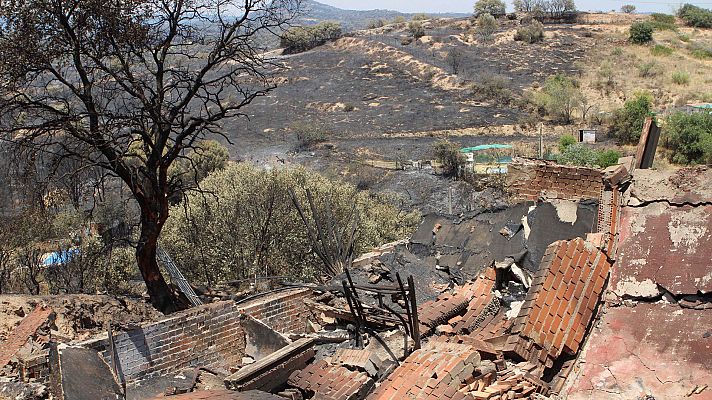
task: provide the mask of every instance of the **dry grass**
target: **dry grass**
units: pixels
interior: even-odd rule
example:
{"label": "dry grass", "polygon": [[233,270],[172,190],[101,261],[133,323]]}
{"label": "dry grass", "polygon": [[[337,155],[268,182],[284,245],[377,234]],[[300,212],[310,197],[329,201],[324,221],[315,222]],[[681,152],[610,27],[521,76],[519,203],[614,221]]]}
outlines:
{"label": "dry grass", "polygon": [[[712,58],[701,59],[694,56],[689,47],[690,43],[712,43],[712,31],[680,28],[679,33],[670,31],[654,32],[654,43],[648,46],[631,45],[626,42],[627,29],[611,25],[605,31],[606,41],[601,41],[601,45],[589,55],[590,64],[583,68],[582,85],[587,96],[603,110],[612,110],[618,107],[628,98],[638,91],[645,90],[653,94],[656,107],[664,110],[690,102],[708,99],[712,96]],[[682,85],[674,81],[672,72],[689,73],[689,83]],[[674,50],[668,55],[653,55],[650,50],[656,45]],[[640,72],[641,66],[653,63],[661,73],[645,74]]]}

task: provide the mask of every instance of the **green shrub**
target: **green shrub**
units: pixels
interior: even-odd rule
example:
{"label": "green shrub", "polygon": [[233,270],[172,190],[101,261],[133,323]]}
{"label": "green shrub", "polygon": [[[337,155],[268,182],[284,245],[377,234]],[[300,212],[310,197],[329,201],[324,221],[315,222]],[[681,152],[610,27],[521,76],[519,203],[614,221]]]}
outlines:
{"label": "green shrub", "polygon": [[340,24],[331,22],[323,22],[314,26],[294,27],[289,29],[282,35],[280,44],[284,49],[284,54],[293,54],[306,51],[316,47],[320,46],[329,41],[339,39],[342,35],[342,29]]}
{"label": "green shrub", "polygon": [[618,160],[621,156],[620,152],[613,150],[594,150],[582,143],[575,143],[568,146],[553,158],[559,163],[566,165],[572,165],[605,168],[617,164]]}
{"label": "green shrub", "polygon": [[656,45],[650,49],[652,55],[655,56],[668,56],[672,54],[673,53],[673,49],[669,47],[659,44]]}
{"label": "green shrub", "polygon": [[326,141],[328,136],[326,128],[318,124],[303,122],[296,122],[291,125],[290,128],[296,135],[297,143],[295,149],[297,151],[307,150],[322,142]]}
{"label": "green shrub", "polygon": [[429,19],[429,16],[426,14],[421,13],[413,15],[412,20],[415,21],[421,21]]}
{"label": "green shrub", "polygon": [[[330,180],[313,171],[302,168],[283,168],[267,170],[244,163],[238,163],[211,175],[204,182],[205,190],[212,195],[191,194],[185,206],[173,209],[161,237],[161,245],[169,252],[188,279],[196,283],[210,284],[259,276],[285,275],[294,280],[316,281],[319,277],[320,259],[314,254],[308,234],[292,199],[292,193],[296,194],[309,219],[313,216],[306,197],[306,188],[312,195],[315,208],[323,220],[333,221],[333,229],[340,233],[350,229],[354,207],[358,214],[355,239],[355,254],[361,254],[373,247],[409,236],[419,221],[417,213],[405,213],[396,208],[398,198],[358,190],[352,185],[342,181]],[[338,243],[346,247],[349,243]]]}
{"label": "green shrub", "polygon": [[629,41],[634,44],[643,44],[647,43],[651,41],[653,37],[653,31],[654,29],[652,24],[648,22],[637,22],[632,24],[629,30]]}
{"label": "green shrub", "polygon": [[690,81],[690,75],[688,72],[684,71],[675,71],[672,75],[672,80],[675,84],[680,85],[688,85]]}
{"label": "green shrub", "polygon": [[700,59],[707,59],[712,58],[712,46],[706,46],[700,43],[692,43],[688,45],[688,49],[693,57]]}
{"label": "green shrub", "polygon": [[682,42],[689,42],[691,39],[690,35],[684,34],[679,34],[678,37]]}
{"label": "green shrub", "polygon": [[456,177],[460,176],[461,170],[466,161],[465,157],[460,151],[460,146],[456,143],[450,141],[446,139],[433,143],[433,157],[442,165],[443,169],[444,175],[452,177]]}
{"label": "green shrub", "polygon": [[506,7],[504,2],[500,0],[478,0],[475,5],[475,15],[478,16],[484,14],[489,14],[495,16],[500,16],[506,14]]}
{"label": "green shrub", "polygon": [[423,25],[422,22],[418,21],[411,21],[410,23],[409,21],[408,29],[411,35],[416,39],[418,39],[424,36],[425,36],[425,30]]}
{"label": "green shrub", "polygon": [[478,36],[484,41],[489,41],[497,29],[498,25],[495,17],[490,14],[485,13],[477,17],[475,30]]}
{"label": "green shrub", "polygon": [[494,74],[484,73],[473,86],[476,98],[482,101],[494,101],[500,104],[507,104],[511,101],[513,96],[509,79],[505,76]]}
{"label": "green shrub", "polygon": [[712,11],[689,4],[686,4],[678,10],[678,16],[689,26],[700,28],[712,28]]}
{"label": "green shrub", "polygon": [[651,115],[652,109],[652,96],[647,93],[639,93],[633,99],[626,101],[623,107],[614,113],[613,124],[611,128],[614,137],[622,144],[634,144],[638,142],[641,133],[645,118]]}
{"label": "green shrub", "polygon": [[532,22],[526,25],[517,28],[514,38],[514,40],[518,41],[522,41],[526,43],[535,43],[544,40],[544,28],[542,23],[538,21],[534,20]]}
{"label": "green shrub", "polygon": [[680,111],[669,116],[663,129],[663,145],[669,150],[668,157],[671,162],[682,164],[712,164],[712,114],[702,113],[687,114]]}
{"label": "green shrub", "polygon": [[598,152],[597,165],[602,168],[607,168],[618,163],[619,158],[622,156],[620,152],[615,150],[604,150]]}
{"label": "green shrub", "polygon": [[611,55],[617,57],[622,56],[623,54],[623,49],[620,47],[616,47],[611,51]]}
{"label": "green shrub", "polygon": [[406,22],[406,18],[403,16],[397,16],[392,20],[392,24],[399,24],[404,23]]}
{"label": "green shrub", "polygon": [[652,61],[645,62],[641,64],[637,67],[638,69],[639,76],[644,78],[651,77],[655,77],[661,73],[661,69],[659,65],[656,61],[652,60]]}
{"label": "green shrub", "polygon": [[376,19],[378,20],[373,20],[368,22],[367,27],[367,29],[375,29],[383,27],[387,24],[386,23],[383,19]]}
{"label": "green shrub", "polygon": [[562,136],[561,136],[559,140],[558,149],[559,147],[559,152],[563,153],[569,146],[574,144],[578,142],[576,138],[572,135],[570,134],[566,134]]}

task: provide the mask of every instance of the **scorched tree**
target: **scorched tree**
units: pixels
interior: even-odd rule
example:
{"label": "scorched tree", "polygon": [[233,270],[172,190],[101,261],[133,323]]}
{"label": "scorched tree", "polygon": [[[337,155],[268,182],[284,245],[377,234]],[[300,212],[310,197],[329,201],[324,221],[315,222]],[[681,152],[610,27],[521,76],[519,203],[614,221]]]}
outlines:
{"label": "scorched tree", "polygon": [[106,177],[117,177],[129,188],[140,210],[140,234],[136,243],[136,259],[153,305],[166,313],[177,309],[176,300],[159,269],[156,260],[157,241],[168,216],[170,197],[193,185],[181,176],[169,173],[169,168],[178,160],[189,158],[195,145],[204,138],[223,134],[221,121],[243,115],[243,108],[273,88],[273,62],[265,58],[261,41],[272,34],[277,34],[298,14],[300,0],[0,0],[0,128],[3,140],[24,148],[35,148],[83,161],[104,171]]}

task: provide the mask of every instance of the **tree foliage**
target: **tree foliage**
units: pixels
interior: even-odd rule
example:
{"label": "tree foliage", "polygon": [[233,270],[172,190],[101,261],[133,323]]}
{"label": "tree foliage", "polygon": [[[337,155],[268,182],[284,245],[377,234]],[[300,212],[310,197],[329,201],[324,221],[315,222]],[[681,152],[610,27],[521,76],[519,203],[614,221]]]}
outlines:
{"label": "tree foliage", "polygon": [[285,275],[291,278],[311,281],[326,274],[322,262],[315,253],[303,221],[291,197],[291,191],[296,195],[308,219],[312,219],[314,214],[307,199],[307,190],[311,193],[318,214],[322,217],[333,216],[334,225],[341,230],[349,228],[354,204],[359,217],[355,239],[354,254],[360,254],[375,246],[407,237],[420,219],[417,214],[400,212],[394,205],[395,199],[358,190],[352,185],[330,180],[303,168],[265,171],[247,164],[235,164],[215,173],[203,180],[203,188],[215,195],[190,194],[187,203],[174,209],[174,217],[168,221],[161,243],[178,263],[191,281],[213,284],[217,282],[261,276]]}
{"label": "tree foliage", "polygon": [[615,112],[613,120],[614,121],[611,129],[614,136],[621,144],[635,144],[639,140],[646,117],[650,116],[652,111],[652,96],[647,93],[637,93],[634,98],[625,102],[623,107]]}
{"label": "tree foliage", "polygon": [[313,26],[305,26],[293,27],[287,30],[281,37],[280,46],[284,48],[285,54],[293,54],[306,51],[322,45],[326,43],[340,38],[343,34],[341,25],[334,22],[322,22]]}
{"label": "tree foliage", "polygon": [[669,150],[668,157],[671,162],[682,164],[712,164],[712,114],[704,113],[697,113],[689,114],[678,112],[669,116],[663,130],[663,144]]}
{"label": "tree foliage", "polygon": [[628,14],[632,14],[635,13],[636,9],[636,6],[632,4],[626,4],[622,6],[621,7],[621,12]]}
{"label": "tree foliage", "polygon": [[536,98],[538,105],[543,108],[548,115],[559,121],[567,124],[572,122],[574,112],[580,105],[583,96],[580,89],[578,81],[574,79],[561,74],[548,77],[542,90]]}
{"label": "tree foliage", "polygon": [[53,151],[59,148],[70,158],[84,161],[121,180],[131,192],[141,211],[141,232],[136,243],[136,258],[154,307],[167,312],[175,310],[177,304],[156,263],[157,240],[169,214],[169,199],[184,190],[183,182],[168,172],[175,161],[186,157],[197,142],[206,137],[222,133],[220,124],[224,119],[244,115],[244,107],[273,88],[272,70],[275,64],[263,57],[265,50],[255,39],[279,31],[298,14],[300,0],[248,0],[202,1],[117,0],[110,2],[87,0],[67,1],[41,0],[0,0],[0,124],[0,133],[24,147],[35,147]]}
{"label": "tree foliage", "polygon": [[465,165],[466,160],[465,156],[460,151],[460,146],[456,143],[450,141],[446,139],[433,143],[433,156],[442,166],[444,175],[452,177],[459,177],[461,173],[461,167]]}
{"label": "tree foliage", "polygon": [[678,11],[677,15],[689,26],[700,28],[712,28],[712,11],[690,4],[684,4]]}
{"label": "tree foliage", "polygon": [[479,0],[475,3],[474,10],[475,16],[480,16],[484,14],[489,14],[493,16],[500,16],[506,14],[506,7],[504,2],[500,0]]}
{"label": "tree foliage", "polygon": [[574,143],[567,146],[555,157],[558,163],[566,165],[573,165],[591,167],[606,168],[616,164],[621,156],[620,152],[613,150],[595,150],[582,143]]}

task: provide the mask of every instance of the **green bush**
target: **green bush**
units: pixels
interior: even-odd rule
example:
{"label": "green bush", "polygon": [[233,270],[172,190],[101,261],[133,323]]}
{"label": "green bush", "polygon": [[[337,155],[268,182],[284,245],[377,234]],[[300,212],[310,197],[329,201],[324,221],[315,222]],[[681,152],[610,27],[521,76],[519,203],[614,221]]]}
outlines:
{"label": "green bush", "polygon": [[500,16],[506,14],[506,7],[504,2],[500,0],[478,0],[475,5],[475,16],[479,16],[483,14],[489,14],[495,16]]}
{"label": "green bush", "polygon": [[652,24],[648,22],[637,22],[632,24],[629,30],[629,41],[634,44],[644,44],[652,41],[654,28]]}
{"label": "green bush", "polygon": [[641,93],[636,95],[633,99],[626,101],[623,107],[614,113],[613,124],[611,128],[614,137],[622,144],[634,144],[638,142],[641,133],[645,118],[651,115],[652,109],[652,96],[647,93]]}
{"label": "green bush", "polygon": [[511,101],[513,96],[509,79],[504,76],[495,74],[485,73],[479,79],[473,86],[476,99],[483,101],[494,101],[500,104],[507,104]]}
{"label": "green bush", "polygon": [[638,70],[639,76],[644,78],[651,77],[655,77],[661,73],[661,69],[658,63],[654,60],[652,61],[645,62],[637,66]]}
{"label": "green bush", "polygon": [[689,26],[700,28],[712,28],[712,11],[689,4],[686,4],[678,10],[678,16]]}
{"label": "green bush", "polygon": [[613,150],[604,150],[598,152],[598,156],[597,165],[602,168],[607,168],[618,163],[618,161],[622,155],[619,151]]}
{"label": "green bush", "polygon": [[408,29],[411,35],[416,39],[418,39],[424,36],[425,36],[425,29],[421,21],[411,21],[408,25]]}
{"label": "green bush", "polygon": [[611,55],[614,56],[619,57],[623,55],[623,49],[620,47],[616,47],[611,51]]}
{"label": "green bush", "polygon": [[668,157],[671,162],[682,164],[712,164],[712,114],[702,113],[687,114],[681,112],[677,112],[668,117],[665,125],[663,129],[663,145],[669,150]]}
{"label": "green bush", "polygon": [[419,21],[428,20],[429,18],[428,14],[420,13],[418,14],[413,15],[412,20],[415,21]]}
{"label": "green bush", "polygon": [[433,143],[433,149],[432,149],[434,158],[442,165],[444,175],[452,177],[459,177],[466,160],[465,156],[460,151],[460,146],[456,143],[450,141],[446,139]]}
{"label": "green bush", "polygon": [[672,80],[675,84],[680,85],[688,85],[690,81],[690,75],[688,72],[682,71],[675,71],[672,75]]}
{"label": "green bush", "polygon": [[528,24],[517,28],[514,38],[514,40],[518,41],[522,41],[526,43],[535,43],[544,40],[544,28],[542,23],[538,21],[534,20]]}
{"label": "green bush", "polygon": [[561,164],[604,168],[617,164],[618,160],[621,156],[620,152],[613,150],[594,150],[587,146],[581,143],[575,143],[568,146],[559,154],[554,157],[557,162]]}
{"label": "green bush", "polygon": [[650,49],[652,55],[655,56],[668,56],[672,54],[673,53],[673,49],[669,47],[659,44],[656,45]]}
{"label": "green bush", "polygon": [[299,151],[307,150],[322,142],[326,141],[328,136],[326,128],[319,124],[303,122],[296,122],[289,127],[296,134],[297,144],[294,150]]}
{"label": "green bush", "polygon": [[684,34],[679,34],[678,37],[682,42],[689,42],[691,39],[690,35]]}
{"label": "green bush", "polygon": [[263,276],[287,276],[292,280],[315,281],[319,276],[320,259],[314,254],[306,229],[292,200],[291,192],[295,194],[305,210],[307,217],[312,218],[312,213],[306,198],[306,189],[311,192],[315,207],[322,219],[333,221],[335,231],[342,232],[350,229],[352,211],[354,207],[359,215],[355,239],[355,255],[361,254],[376,246],[407,237],[412,233],[420,218],[416,212],[404,213],[397,208],[398,198],[357,190],[353,185],[340,181],[330,180],[313,171],[302,168],[261,169],[245,163],[230,165],[205,179],[204,188],[211,195],[191,194],[185,206],[171,210],[171,217],[167,222],[161,238],[161,244],[172,256],[188,279],[195,283],[215,284],[219,282]]}
{"label": "green bush", "polygon": [[559,152],[563,153],[569,146],[574,144],[578,142],[576,138],[572,135],[570,134],[566,134],[562,136],[561,136],[559,140],[558,149],[559,147]]}
{"label": "green bush", "polygon": [[284,54],[293,54],[306,51],[316,47],[320,46],[329,41],[339,39],[342,35],[342,28],[340,24],[331,22],[323,22],[313,26],[293,27],[284,32],[281,38],[280,46],[284,48]]}
{"label": "green bush", "polygon": [[497,29],[498,25],[495,17],[490,14],[485,13],[477,17],[475,30],[478,36],[484,41],[489,41]]}
{"label": "green bush", "polygon": [[373,20],[369,21],[367,25],[367,29],[375,29],[383,27],[387,24],[386,23],[383,19],[376,19],[378,20]]}

